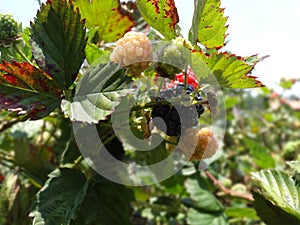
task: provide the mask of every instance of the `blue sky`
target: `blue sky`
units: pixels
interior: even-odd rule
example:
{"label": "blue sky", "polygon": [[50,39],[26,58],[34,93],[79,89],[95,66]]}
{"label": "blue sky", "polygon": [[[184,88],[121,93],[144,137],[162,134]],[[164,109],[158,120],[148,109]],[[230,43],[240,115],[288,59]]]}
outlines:
{"label": "blue sky", "polygon": [[[267,85],[272,86],[279,81],[281,77],[294,78],[300,77],[300,65],[298,55],[300,51],[300,28],[299,24],[300,20],[300,0],[288,0],[284,1],[280,0],[222,0],[222,5],[225,9],[225,15],[229,16],[228,23],[229,27],[227,40],[229,44],[224,48],[240,56],[247,56],[257,54],[261,56],[270,55],[270,57],[259,63],[253,73],[256,76]],[[10,13],[14,15],[18,21],[22,21],[23,26],[29,26],[29,21],[32,21],[39,6],[37,0],[0,0],[0,12]],[[193,0],[175,0],[179,12],[180,22],[185,37],[191,25],[191,19],[193,12]]]}

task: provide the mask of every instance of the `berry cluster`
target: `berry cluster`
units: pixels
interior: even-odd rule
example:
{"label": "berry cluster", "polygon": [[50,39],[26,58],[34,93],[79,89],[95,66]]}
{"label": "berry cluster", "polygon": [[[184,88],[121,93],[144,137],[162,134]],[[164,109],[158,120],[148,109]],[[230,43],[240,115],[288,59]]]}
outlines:
{"label": "berry cluster", "polygon": [[215,154],[219,146],[217,140],[212,131],[208,128],[203,128],[199,130],[194,128],[188,128],[183,134],[180,139],[179,145],[178,146],[182,152],[182,153],[188,157],[190,161],[196,160],[200,160],[208,158]]}
{"label": "berry cluster", "polygon": [[151,42],[145,34],[131,31],[126,33],[123,37],[116,42],[117,46],[114,49],[109,59],[113,62],[119,63],[123,66],[128,67],[128,73],[134,76],[138,76],[147,68],[150,63],[152,59],[152,49]]}
{"label": "berry cluster", "polygon": [[16,39],[20,30],[19,25],[14,19],[11,15],[5,14],[0,14],[0,46],[4,46],[9,45]]}
{"label": "berry cluster", "polygon": [[[186,130],[188,128],[196,126],[198,123],[198,118],[202,115],[204,111],[204,106],[200,103],[195,105],[191,104],[183,104],[182,102],[191,102],[191,95],[195,90],[193,86],[188,84],[185,91],[183,82],[170,87],[171,85],[167,88],[160,91],[160,97],[156,100],[159,100],[157,105],[153,107],[152,112],[153,124],[159,129],[164,131],[169,136],[179,136],[182,130]],[[201,101],[202,97],[200,93],[196,93],[193,100]],[[172,104],[166,101],[173,99],[171,98],[176,98],[182,100]]]}

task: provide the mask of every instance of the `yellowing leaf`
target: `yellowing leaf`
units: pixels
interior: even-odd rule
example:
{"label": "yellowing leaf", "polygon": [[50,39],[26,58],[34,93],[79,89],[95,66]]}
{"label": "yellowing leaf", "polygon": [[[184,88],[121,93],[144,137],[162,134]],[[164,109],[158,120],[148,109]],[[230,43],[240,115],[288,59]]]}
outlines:
{"label": "yellowing leaf", "polygon": [[121,5],[119,0],[95,0],[91,1],[87,0],[75,0],[74,5],[79,8],[79,10],[83,18],[85,18],[86,23],[86,27],[90,29],[95,27],[98,28],[98,32],[100,39],[106,42],[112,42],[117,40],[121,37],[134,26],[134,20],[125,11],[121,9]]}
{"label": "yellowing leaf", "polygon": [[172,39],[176,37],[176,26],[179,21],[179,17],[177,11],[174,0],[137,0],[137,5],[139,9],[142,16],[147,23],[158,31],[168,39]]}

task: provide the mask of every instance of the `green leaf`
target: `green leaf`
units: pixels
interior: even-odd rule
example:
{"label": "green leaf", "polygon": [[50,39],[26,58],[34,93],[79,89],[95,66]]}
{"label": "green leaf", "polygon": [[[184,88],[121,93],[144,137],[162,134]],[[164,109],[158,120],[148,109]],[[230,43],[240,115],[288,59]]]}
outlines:
{"label": "green leaf", "polygon": [[226,221],[226,216],[223,212],[205,213],[192,208],[188,210],[187,219],[188,224],[191,225],[200,225],[198,224],[205,225],[226,225],[230,224]]}
{"label": "green leaf", "polygon": [[94,64],[98,64],[108,62],[110,61],[110,56],[111,52],[98,48],[97,45],[90,43],[88,43],[85,50],[87,60],[90,65]]}
{"label": "green leaf", "polygon": [[82,173],[78,171],[64,168],[66,169],[54,170],[49,176],[49,178],[42,189],[37,193],[36,202],[33,210],[30,214],[31,217],[33,217],[33,225],[54,225],[52,224],[68,225],[75,216],[78,209],[85,196],[88,187],[88,183],[85,177]]}
{"label": "green leaf", "polygon": [[162,0],[137,0],[137,5],[140,12],[145,21],[151,26],[163,35],[166,39],[170,40],[174,38],[176,38],[176,26],[179,21],[179,17],[177,11],[174,0],[166,0],[168,1]]}
{"label": "green leaf", "polygon": [[290,162],[285,162],[298,174],[300,174],[300,161],[288,161]]}
{"label": "green leaf", "polygon": [[104,120],[107,116],[111,114],[114,109],[119,103],[121,97],[129,94],[129,89],[123,89],[132,79],[126,75],[124,69],[121,69],[118,64],[107,63],[109,64],[102,64],[95,66],[88,70],[81,80],[78,82],[74,99],[71,103],[70,109],[71,119],[77,121],[87,122],[92,123],[96,123],[100,120]]}
{"label": "green leaf", "polygon": [[257,192],[277,207],[279,207],[283,210],[295,217],[297,217],[300,221],[300,187],[296,186],[294,180],[288,175],[282,172],[269,170],[253,173],[252,174],[252,179],[255,184],[257,188],[254,190]]}
{"label": "green leaf", "polygon": [[82,16],[86,20],[86,24],[85,24],[88,29],[97,28],[100,40],[107,42],[114,42],[120,38],[128,31],[134,26],[134,19],[123,10],[122,9],[121,4],[119,0],[95,0],[91,1],[87,0],[74,0],[74,5],[79,8],[80,12]]}
{"label": "green leaf", "polygon": [[59,96],[61,92],[57,87],[51,76],[43,71],[27,63],[14,62],[10,63],[4,61],[0,66],[0,108],[10,110],[26,116],[27,118],[38,119],[47,115],[60,105],[60,101]]}
{"label": "green leaf", "polygon": [[191,27],[189,35],[189,39],[194,45],[197,41],[203,45],[207,48],[219,48],[225,46],[225,41],[227,28],[226,24],[227,20],[227,17],[224,17],[224,9],[220,8],[220,4],[221,4],[220,0],[195,0],[195,8],[192,27]]}
{"label": "green leaf", "polygon": [[131,225],[130,219],[131,213],[131,209],[130,202],[134,200],[133,192],[129,189],[122,185],[118,184],[112,182],[99,177],[94,185],[90,185],[90,186],[81,208],[75,220],[70,225],[110,225],[114,224]]}
{"label": "green leaf", "polygon": [[259,59],[254,63],[248,64],[246,59],[227,53],[221,53],[215,52],[211,54],[206,54],[201,51],[193,51],[192,54],[192,65],[194,71],[197,75],[198,79],[203,83],[215,84],[216,80],[221,88],[250,88],[261,87],[264,85],[255,79],[257,78],[250,75],[250,74]]}
{"label": "green leaf", "polygon": [[51,74],[59,87],[66,90],[72,85],[77,76],[79,70],[85,57],[84,49],[86,44],[85,35],[85,29],[78,11],[74,11],[74,7],[71,3],[64,0],[52,0],[43,5],[37,13],[36,17],[31,25],[32,41],[32,47],[34,56],[40,68]]}
{"label": "green leaf", "polygon": [[189,41],[194,45],[196,44],[198,37],[199,24],[201,21],[202,16],[206,3],[207,0],[195,0],[194,3],[194,11],[193,16],[192,25],[189,32]]}
{"label": "green leaf", "polygon": [[226,97],[225,102],[226,109],[229,109],[235,106],[241,102],[240,98],[237,96],[228,96],[230,97]]}
{"label": "green leaf", "polygon": [[230,208],[226,208],[225,212],[228,217],[239,218],[246,218],[250,219],[257,220],[259,219],[257,215],[255,210],[251,208],[236,208],[232,207]]}
{"label": "green leaf", "polygon": [[185,200],[182,201],[187,205],[189,205],[197,209],[200,209],[205,211],[206,212],[216,212],[223,211],[223,207],[219,201],[208,191],[201,188],[197,180],[191,179],[187,179],[185,183],[185,188],[186,186],[187,191],[190,195],[191,201]]}
{"label": "green leaf", "polygon": [[275,205],[270,201],[258,193],[257,192],[253,192],[253,196],[255,200],[254,204],[258,215],[267,225],[280,225],[287,224],[296,225],[300,225],[300,220],[285,211],[279,207]]}
{"label": "green leaf", "polygon": [[265,147],[253,140],[249,139],[245,139],[244,141],[249,149],[252,156],[254,162],[260,167],[264,169],[274,168],[276,165],[274,160],[271,155],[269,150]]}

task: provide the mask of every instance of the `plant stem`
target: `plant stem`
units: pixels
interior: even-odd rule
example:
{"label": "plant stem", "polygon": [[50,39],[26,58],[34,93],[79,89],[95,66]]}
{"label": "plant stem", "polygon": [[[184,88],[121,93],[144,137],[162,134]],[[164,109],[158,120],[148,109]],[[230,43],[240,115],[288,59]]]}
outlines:
{"label": "plant stem", "polygon": [[249,201],[254,201],[253,196],[249,193],[247,193],[235,192],[229,189],[228,189],[212,175],[210,172],[206,171],[205,172],[206,176],[213,181],[214,184],[226,195],[233,196],[231,197],[236,197],[248,200]]}

